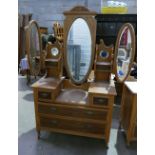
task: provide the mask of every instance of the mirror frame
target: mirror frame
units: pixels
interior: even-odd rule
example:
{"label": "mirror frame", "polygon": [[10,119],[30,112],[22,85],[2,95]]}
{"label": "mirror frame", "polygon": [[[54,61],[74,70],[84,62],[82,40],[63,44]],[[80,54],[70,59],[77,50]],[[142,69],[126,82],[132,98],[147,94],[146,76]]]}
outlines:
{"label": "mirror frame", "polygon": [[[27,25],[25,29],[26,33],[26,50],[28,62],[31,75],[37,76],[40,72],[41,68],[41,64],[43,60],[42,59],[42,51],[41,36],[40,29],[38,24],[35,20],[31,20],[28,25]],[[34,72],[33,68],[32,70],[32,65],[30,59],[31,59],[30,56],[31,58],[30,53],[30,43],[31,45],[30,40],[30,35],[32,28],[32,26],[35,26],[37,29],[39,40],[40,55],[39,68],[38,70]]]}
{"label": "mirror frame", "polygon": [[[114,70],[115,76],[116,78],[119,83],[123,83],[127,78],[131,70],[132,65],[134,60],[135,54],[135,35],[134,26],[133,28],[132,24],[128,23],[124,23],[126,24],[123,24],[118,33],[115,46],[114,59]],[[121,38],[122,32],[123,32],[125,27],[128,27],[131,34],[132,45],[131,43],[132,52],[131,59],[128,67],[128,71],[126,75],[123,80],[120,80],[117,73],[117,58],[119,45],[120,41],[120,36]]]}
{"label": "mirror frame", "polygon": [[[83,83],[87,81],[89,75],[92,69],[94,61],[95,51],[96,33],[96,21],[94,17],[96,14],[96,12],[88,10],[86,7],[82,6],[76,6],[69,11],[65,11],[64,14],[66,17],[64,21],[64,54],[65,67],[68,75],[69,75],[69,77],[73,83],[78,85]],[[67,62],[67,40],[70,29],[75,20],[79,18],[82,18],[87,24],[90,32],[92,45],[91,48],[91,57],[90,64],[85,76],[82,80],[78,81],[74,80],[70,72],[68,60]]]}

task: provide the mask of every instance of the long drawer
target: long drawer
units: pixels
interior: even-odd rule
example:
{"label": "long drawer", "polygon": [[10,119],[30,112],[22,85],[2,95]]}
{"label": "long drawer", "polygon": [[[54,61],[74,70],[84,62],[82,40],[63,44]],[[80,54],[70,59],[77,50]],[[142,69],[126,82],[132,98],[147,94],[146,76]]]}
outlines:
{"label": "long drawer", "polygon": [[97,134],[102,135],[104,136],[105,134],[106,124],[89,123],[79,122],[81,121],[69,120],[57,118],[49,118],[41,117],[40,119],[40,123],[41,127],[43,127],[57,129],[72,131],[74,131],[84,133]]}
{"label": "long drawer", "polygon": [[94,109],[88,108],[81,108],[65,106],[64,105],[62,106],[54,104],[46,105],[48,104],[43,103],[39,103],[38,106],[38,112],[44,114],[50,114],[64,116],[80,118],[91,119],[105,121],[107,121],[108,115],[108,110],[106,109],[102,109],[92,108]]}

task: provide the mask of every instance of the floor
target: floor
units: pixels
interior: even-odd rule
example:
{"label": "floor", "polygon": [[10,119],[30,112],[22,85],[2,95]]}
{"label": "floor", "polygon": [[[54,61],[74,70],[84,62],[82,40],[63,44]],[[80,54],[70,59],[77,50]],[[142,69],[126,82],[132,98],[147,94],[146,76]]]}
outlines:
{"label": "floor", "polygon": [[19,76],[18,79],[19,80],[18,85],[19,94],[18,99],[18,136],[19,134],[18,141],[18,145],[19,155],[136,155],[137,153],[137,146],[136,142],[132,143],[130,147],[127,147],[125,143],[125,136],[122,132],[117,130],[118,128],[119,108],[120,110],[119,106],[115,106],[114,108],[112,126],[110,137],[109,148],[107,149],[106,150],[104,140],[95,139],[91,138],[87,138],[78,136],[74,136],[62,134],[53,133],[45,132],[41,132],[41,139],[39,140],[37,139],[37,135],[35,129],[35,120],[34,109],[32,89],[25,83],[27,82],[25,77],[23,76]]}

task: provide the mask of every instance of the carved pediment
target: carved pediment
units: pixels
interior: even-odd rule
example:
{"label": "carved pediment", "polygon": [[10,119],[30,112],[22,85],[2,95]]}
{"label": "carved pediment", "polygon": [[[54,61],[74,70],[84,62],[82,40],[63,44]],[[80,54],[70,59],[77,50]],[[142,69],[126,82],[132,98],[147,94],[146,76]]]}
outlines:
{"label": "carved pediment", "polygon": [[75,6],[75,7],[68,11],[65,11],[64,14],[65,15],[80,14],[85,15],[96,15],[96,12],[94,11],[92,11],[87,8],[83,6],[78,5],[80,6]]}

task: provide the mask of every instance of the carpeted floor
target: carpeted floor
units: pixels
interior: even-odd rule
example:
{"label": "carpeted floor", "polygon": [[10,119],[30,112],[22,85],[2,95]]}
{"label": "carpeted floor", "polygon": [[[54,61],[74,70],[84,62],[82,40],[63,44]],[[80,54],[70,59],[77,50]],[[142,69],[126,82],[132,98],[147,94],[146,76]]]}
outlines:
{"label": "carpeted floor", "polygon": [[109,147],[110,148],[106,149],[104,144],[104,140],[95,139],[91,138],[87,138],[78,136],[74,136],[62,134],[53,133],[45,132],[41,132],[41,139],[39,140],[37,139],[37,135],[35,129],[35,124],[34,109],[32,89],[28,86],[26,84],[26,78],[23,76],[19,76],[18,79],[19,80],[18,84],[19,84],[18,88],[19,92],[18,101],[18,132],[19,138],[18,142],[19,144],[18,148],[19,150],[19,155],[136,155],[137,153],[137,147],[136,142],[132,143],[130,147],[127,147],[125,143],[125,136],[120,130],[118,133],[118,126],[119,110],[120,110],[119,106],[115,106],[114,108],[113,115],[112,128],[111,130]]}

